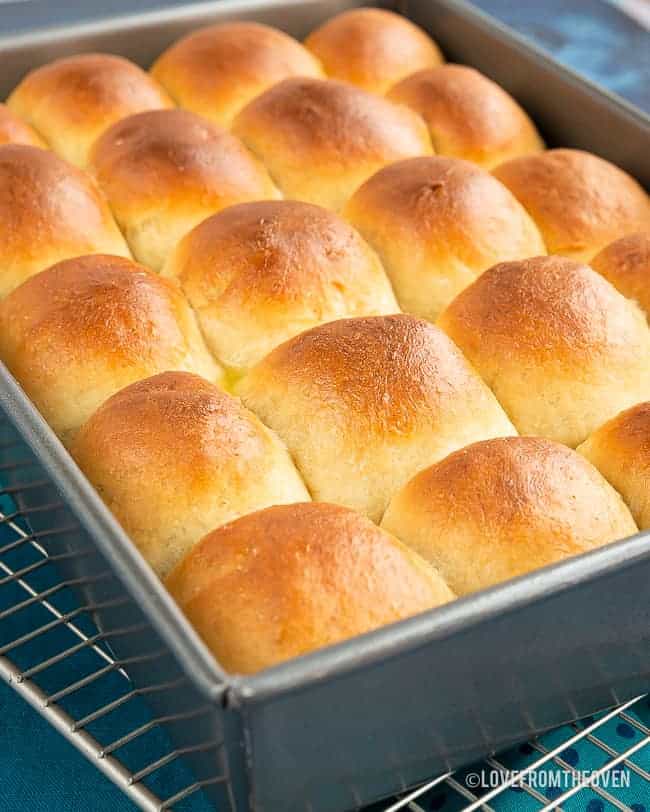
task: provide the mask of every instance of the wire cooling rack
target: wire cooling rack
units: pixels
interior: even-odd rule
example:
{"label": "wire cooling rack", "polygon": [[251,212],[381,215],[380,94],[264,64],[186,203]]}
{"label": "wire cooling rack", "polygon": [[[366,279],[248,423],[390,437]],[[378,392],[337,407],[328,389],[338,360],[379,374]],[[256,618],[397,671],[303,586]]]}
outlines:
{"label": "wire cooling rack", "polygon": [[[0,675],[142,810],[211,810],[202,788],[226,779],[216,774],[195,781],[182,760],[191,751],[208,751],[219,746],[219,742],[200,742],[180,749],[174,748],[161,726],[184,716],[154,717],[146,706],[147,695],[174,687],[168,682],[155,683],[140,691],[131,685],[125,670],[146,658],[153,667],[161,652],[149,651],[137,658],[118,660],[111,654],[111,637],[139,632],[140,628],[124,627],[102,634],[91,620],[99,605],[78,600],[89,579],[60,579],[56,561],[80,552],[65,552],[65,526],[31,533],[28,522],[33,510],[56,512],[56,503],[22,511],[16,508],[11,487],[0,487]],[[639,696],[616,709],[576,723],[517,748],[514,761],[511,754],[487,759],[483,764],[455,774],[446,774],[399,798],[373,806],[371,812],[407,812],[495,810],[515,808],[535,811],[571,808],[575,798],[585,799],[579,808],[594,812],[616,809],[640,812],[645,808],[631,798],[650,800],[650,745],[650,730],[643,721],[649,698]],[[635,781],[634,794],[628,797],[609,787],[603,777],[624,769]],[[544,791],[531,780],[545,770],[562,771],[564,787]],[[593,771],[583,775],[575,766],[574,744],[592,747]],[[607,732],[613,724],[626,726],[628,745],[620,748]],[[478,776],[484,776],[484,789],[473,788]],[[112,576],[108,573],[93,576],[94,580]],[[186,713],[198,714],[202,710],[194,708]],[[55,541],[63,542],[58,553]],[[514,763],[520,772],[512,773]]]}

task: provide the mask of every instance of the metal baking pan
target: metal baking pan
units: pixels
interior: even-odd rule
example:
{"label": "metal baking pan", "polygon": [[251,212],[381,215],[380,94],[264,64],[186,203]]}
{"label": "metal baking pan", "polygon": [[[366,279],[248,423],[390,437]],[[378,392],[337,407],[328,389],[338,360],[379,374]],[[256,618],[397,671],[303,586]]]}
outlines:
{"label": "metal baking pan", "polygon": [[[138,688],[167,676],[170,688],[149,695],[156,712],[176,717],[169,733],[185,749],[198,777],[213,776],[209,792],[219,810],[331,812],[359,807],[553,727],[641,693],[650,681],[650,536],[646,533],[517,579],[417,617],[247,677],[228,675],[218,666],[78,469],[5,368],[0,365],[0,463],[21,508],[57,507],[30,513],[34,534],[55,526],[67,529],[50,541],[64,576],[102,574],[86,586],[102,630],[120,630],[111,646]],[[535,118],[549,144],[587,148],[615,162],[650,186],[650,120],[640,112],[571,73],[472,7],[448,0],[413,0],[399,8],[436,37],[449,59],[475,65],[513,93]],[[244,18],[268,22],[300,38],[324,19],[356,3],[337,0],[229,0],[119,18],[105,22],[0,39],[0,92],[5,96],[28,69],[61,55],[90,50],[120,53],[147,67],[170,42],[189,30],[216,20]],[[214,741],[209,757],[193,745]]]}

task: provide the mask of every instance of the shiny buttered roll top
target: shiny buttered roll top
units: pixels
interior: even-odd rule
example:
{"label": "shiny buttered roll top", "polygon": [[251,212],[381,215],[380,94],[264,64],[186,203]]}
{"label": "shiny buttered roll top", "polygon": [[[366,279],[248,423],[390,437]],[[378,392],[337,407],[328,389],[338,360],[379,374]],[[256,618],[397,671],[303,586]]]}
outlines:
{"label": "shiny buttered roll top", "polygon": [[56,60],[28,73],[8,99],[9,107],[35,128],[58,154],[81,168],[87,167],[89,151],[93,143],[110,125],[127,116],[142,111],[171,107],[172,103],[165,91],[141,68],[124,58],[109,54],[82,54]]}
{"label": "shiny buttered roll top", "polygon": [[235,21],[222,23],[194,31],[169,47],[157,60],[151,70],[152,76],[161,83],[180,106],[202,115],[221,126],[229,127],[237,113],[251,100],[277,82],[293,76],[323,77],[323,73],[319,63],[301,44],[280,30],[254,22]]}
{"label": "shiny buttered roll top", "polygon": [[633,518],[619,495],[592,465],[566,446],[540,438],[510,437],[475,443],[457,451],[417,475],[392,499],[381,525],[434,565],[456,594],[463,595],[632,535],[637,531]]}
{"label": "shiny buttered roll top", "polygon": [[95,254],[64,261],[32,277],[0,303],[0,356],[58,435],[68,444],[79,427],[106,398],[132,382],[166,370],[185,370],[198,373],[212,380],[219,380],[222,374],[205,346],[193,313],[178,286],[129,260],[113,256]]}
{"label": "shiny buttered roll top", "polygon": [[94,144],[90,161],[91,169],[104,192],[136,258],[154,270],[160,270],[171,250],[188,231],[208,216],[230,205],[244,201],[278,197],[278,193],[264,168],[234,136],[203,118],[187,111],[164,110],[132,115],[114,125]]}
{"label": "shiny buttered roll top", "polygon": [[536,226],[512,194],[489,173],[466,161],[435,156],[407,160],[392,164],[378,172],[362,185],[347,204],[343,213],[377,252],[391,281],[399,303],[405,311],[433,321],[451,300],[481,273],[496,262],[546,253]]}
{"label": "shiny buttered roll top", "polygon": [[375,253],[349,224],[327,209],[296,201],[263,201],[232,206],[202,222],[181,241],[165,266],[163,274],[178,279],[195,311],[210,349],[221,362],[236,373],[249,368],[280,343],[313,326],[344,317],[396,313],[399,309],[389,282]]}
{"label": "shiny buttered roll top", "polygon": [[237,388],[245,404],[283,438],[314,499],[333,502],[353,508],[379,521],[391,495],[418,470],[468,443],[480,439],[516,433],[496,399],[456,347],[439,329],[410,315],[342,319],[311,329],[279,346],[250,371]]}
{"label": "shiny buttered roll top", "polygon": [[286,79],[256,98],[239,113],[233,125],[233,131],[265,164],[274,180],[286,197],[299,199],[338,211],[354,191],[370,176],[385,165],[407,157],[430,154],[432,150],[426,126],[421,118],[406,107],[395,104],[344,82],[304,78]]}
{"label": "shiny buttered roll top", "polygon": [[539,257],[522,261],[499,264],[485,272],[453,301],[437,322],[457,344],[494,392],[520,433],[543,436],[575,447],[603,422],[628,406],[650,398],[650,331],[643,314],[634,302],[625,298],[601,276],[587,266],[564,257]]}
{"label": "shiny buttered roll top", "polygon": [[498,85],[476,70],[463,65],[450,64],[420,71],[409,76],[392,88],[388,95],[391,100],[408,106],[423,117],[427,125],[436,153],[469,160],[489,169],[511,158],[541,151],[544,145],[533,123],[516,101]]}
{"label": "shiny buttered roll top", "polygon": [[540,229],[549,253],[563,255],[587,263],[609,243],[629,233],[650,230],[650,199],[640,185],[626,173],[606,160],[584,151],[568,149],[553,149],[539,154],[516,158],[497,167],[494,171],[495,176],[509,188],[527,210]]}
{"label": "shiny buttered roll top", "polygon": [[33,275],[61,260],[95,252],[107,253],[129,257],[129,250],[115,222],[104,197],[90,177],[48,150],[21,144],[6,144],[0,147],[0,299]]}
{"label": "shiny buttered roll top", "polygon": [[209,533],[174,569],[165,584],[208,647],[225,669],[238,673],[250,673],[436,607],[453,599],[453,594],[434,569],[390,535],[355,512],[331,504],[310,503],[273,507],[250,514]]}
{"label": "shiny buttered roll top", "polygon": [[346,11],[330,19],[310,34],[305,41],[305,45],[319,60],[329,77],[346,81],[368,91],[383,94],[397,81],[417,71],[439,65],[442,61],[442,56],[438,47],[424,31],[404,17],[387,10],[374,8],[359,8]]}
{"label": "shiny buttered roll top", "polygon": [[281,441],[237,400],[199,376],[185,372],[168,372],[131,384],[108,399],[79,430],[72,448],[72,455],[156,573],[163,578],[205,533],[239,516],[270,505],[309,501],[308,493]]}

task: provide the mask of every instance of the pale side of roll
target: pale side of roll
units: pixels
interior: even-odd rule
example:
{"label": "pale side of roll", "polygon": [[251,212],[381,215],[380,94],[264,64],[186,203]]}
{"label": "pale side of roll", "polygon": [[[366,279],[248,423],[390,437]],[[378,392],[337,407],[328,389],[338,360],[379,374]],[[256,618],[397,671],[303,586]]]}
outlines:
{"label": "pale side of roll", "polygon": [[603,276],[626,297],[635,300],[645,313],[646,317],[650,317],[650,230],[627,235],[609,244],[591,260],[590,266]]}
{"label": "pale side of roll", "polygon": [[644,401],[622,412],[595,430],[577,450],[595,465],[605,477],[622,495],[629,507],[640,529],[645,530],[650,529],[650,401]]}

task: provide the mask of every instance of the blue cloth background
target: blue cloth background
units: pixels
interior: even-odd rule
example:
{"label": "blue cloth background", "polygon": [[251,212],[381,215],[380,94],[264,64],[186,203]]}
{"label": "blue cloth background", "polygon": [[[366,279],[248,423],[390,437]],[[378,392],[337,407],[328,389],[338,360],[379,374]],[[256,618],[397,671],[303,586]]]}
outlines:
{"label": "blue cloth background", "polygon": [[[559,59],[650,111],[650,34],[630,19],[600,0],[548,0],[542,4],[506,0],[478,0],[477,4],[547,48]],[[132,803],[4,684],[0,684],[0,811],[67,812],[125,812],[134,808]],[[63,3],[4,3],[0,0],[0,33],[28,28],[35,20],[61,22],[101,16],[106,5],[80,1]],[[601,765],[607,760],[604,753],[590,744],[582,743],[563,752],[563,759],[578,769],[590,769]],[[629,747],[642,734],[620,720],[610,722],[599,734],[617,752]],[[633,774],[630,789],[613,792],[636,812],[650,810],[650,786]],[[462,807],[461,800],[446,789],[435,789],[420,801],[424,809],[451,812]],[[491,804],[500,811],[539,809],[538,804],[520,791],[510,790]],[[591,792],[583,792],[566,804],[565,809],[608,812],[611,807]],[[522,768],[538,756],[525,744],[503,758],[512,768]],[[563,742],[574,732],[570,729],[561,729],[543,737],[548,748]],[[644,748],[632,760],[650,772],[650,748]],[[646,699],[636,713],[638,718],[650,727],[650,705]],[[141,9],[173,4],[173,0],[145,0],[136,4]],[[145,704],[129,709],[138,724],[148,718]],[[133,0],[112,0],[112,11],[133,10]],[[183,809],[203,810],[207,807],[198,796]],[[173,790],[162,779],[157,789],[163,798]]]}

